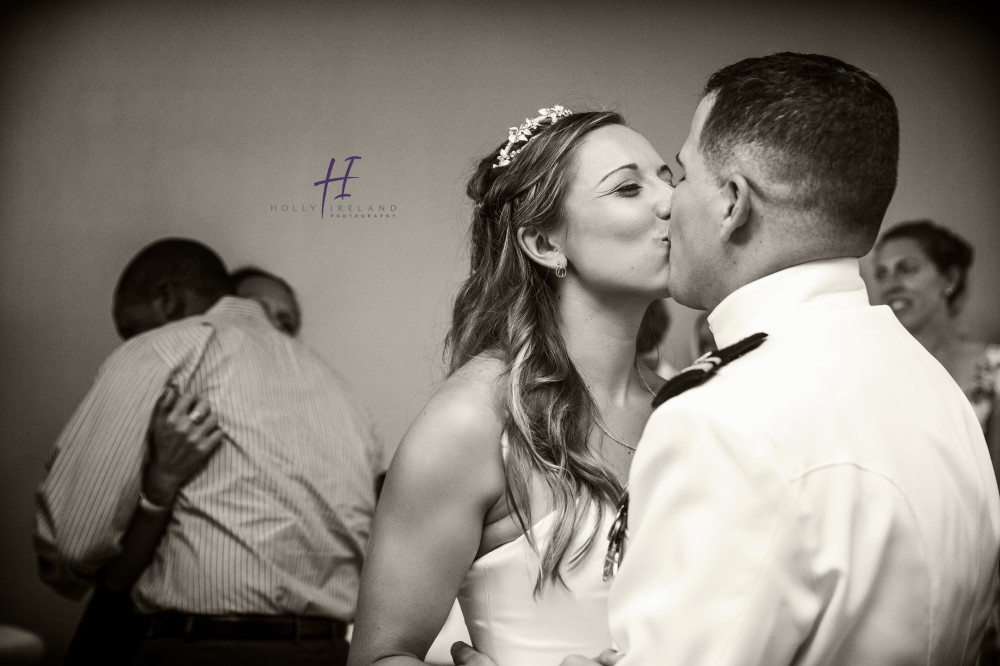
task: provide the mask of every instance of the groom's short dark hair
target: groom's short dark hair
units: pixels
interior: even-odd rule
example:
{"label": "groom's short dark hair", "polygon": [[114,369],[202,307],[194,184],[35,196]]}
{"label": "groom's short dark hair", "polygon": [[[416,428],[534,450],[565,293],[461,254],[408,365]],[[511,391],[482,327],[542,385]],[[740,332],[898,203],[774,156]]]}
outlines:
{"label": "groom's short dark hair", "polygon": [[837,233],[846,232],[872,245],[896,186],[899,134],[897,109],[890,93],[868,73],[830,56],[786,52],[741,61],[713,73],[705,88],[705,95],[715,95],[713,106],[701,130],[699,148],[716,175],[726,170],[727,162],[741,155],[752,155],[769,176],[791,192],[791,205],[837,225]]}

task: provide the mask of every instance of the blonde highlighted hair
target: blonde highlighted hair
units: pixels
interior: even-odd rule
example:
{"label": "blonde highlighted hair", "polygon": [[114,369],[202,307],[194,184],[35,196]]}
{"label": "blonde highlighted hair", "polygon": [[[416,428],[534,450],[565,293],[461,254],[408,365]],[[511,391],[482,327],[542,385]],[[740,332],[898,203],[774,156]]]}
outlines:
{"label": "blonde highlighted hair", "polygon": [[[492,356],[504,364],[502,399],[509,450],[504,462],[507,499],[524,534],[540,557],[541,570],[534,591],[540,594],[546,582],[561,583],[562,565],[575,566],[596,541],[602,520],[598,521],[582,547],[570,553],[570,547],[594,502],[602,519],[608,504],[617,502],[623,490],[612,472],[588,447],[596,407],[570,357],[559,329],[549,270],[528,258],[518,244],[519,229],[553,230],[561,223],[562,203],[572,176],[572,159],[575,148],[588,133],[602,126],[625,124],[621,116],[612,112],[584,112],[569,116],[539,130],[508,165],[493,169],[498,149],[482,159],[467,186],[467,195],[475,203],[470,232],[471,270],[454,303],[452,326],[445,341],[450,374],[478,355]],[[541,548],[533,537],[529,490],[532,473],[540,473],[552,495],[555,514],[551,539]]]}

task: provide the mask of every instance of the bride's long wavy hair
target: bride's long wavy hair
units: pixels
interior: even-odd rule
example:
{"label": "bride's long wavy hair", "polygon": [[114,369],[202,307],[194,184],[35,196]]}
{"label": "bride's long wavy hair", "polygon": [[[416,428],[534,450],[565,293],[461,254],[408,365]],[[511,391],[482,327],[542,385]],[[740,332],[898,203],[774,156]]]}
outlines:
{"label": "bride's long wavy hair", "polygon": [[[573,150],[589,132],[607,125],[625,125],[621,115],[611,112],[583,112],[539,128],[507,167],[493,168],[500,147],[480,161],[466,188],[474,207],[470,232],[471,270],[454,303],[452,326],[446,338],[449,375],[480,354],[499,359],[504,365],[502,399],[509,450],[504,463],[507,501],[529,543],[540,556],[540,572],[534,591],[539,595],[546,581],[562,583],[561,565],[575,566],[595,543],[601,523],[599,519],[584,545],[572,553],[568,551],[592,504],[597,503],[602,519],[608,503],[616,503],[623,492],[620,483],[588,446],[596,408],[585,384],[569,356],[558,326],[551,272],[528,257],[518,244],[518,230],[527,227],[550,232],[562,223],[563,200],[573,175]],[[555,514],[550,540],[541,551],[533,536],[529,489],[532,472],[540,472],[553,496]]]}

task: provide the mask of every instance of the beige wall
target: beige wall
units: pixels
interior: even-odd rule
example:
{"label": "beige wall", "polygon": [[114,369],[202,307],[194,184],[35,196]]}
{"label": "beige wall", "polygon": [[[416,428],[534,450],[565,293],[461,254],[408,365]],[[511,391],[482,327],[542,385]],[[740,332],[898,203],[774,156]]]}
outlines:
{"label": "beige wall", "polygon": [[[3,342],[0,388],[0,535],[0,622],[17,622],[44,634],[55,656],[62,651],[82,606],[62,600],[36,580],[30,537],[34,494],[51,444],[117,340],[110,322],[110,293],[123,263],[145,243],[168,234],[195,237],[215,247],[231,266],[252,261],[284,275],[299,291],[305,314],[304,338],[357,385],[390,441],[397,442],[438,376],[451,299],[466,269],[464,180],[474,159],[506,137],[506,129],[545,104],[617,108],[670,159],[682,142],[703,81],[714,69],[743,57],[781,50],[816,51],[838,56],[876,73],[896,97],[903,122],[900,185],[887,220],[927,215],[958,230],[979,248],[965,323],[975,336],[1000,337],[994,287],[1000,283],[998,207],[998,62],[993,30],[967,10],[944,14],[783,4],[771,11],[747,2],[726,6],[692,2],[550,3],[496,3],[502,8],[470,10],[460,5],[253,2],[136,7],[89,3],[7,18],[0,55],[2,150],[0,156],[0,308]],[[350,155],[360,155],[344,203],[397,206],[395,219],[321,219],[318,211],[281,213],[280,206],[320,205],[319,181],[331,156],[338,159],[335,176]],[[677,307],[670,345],[674,363],[686,363],[691,312]]]}

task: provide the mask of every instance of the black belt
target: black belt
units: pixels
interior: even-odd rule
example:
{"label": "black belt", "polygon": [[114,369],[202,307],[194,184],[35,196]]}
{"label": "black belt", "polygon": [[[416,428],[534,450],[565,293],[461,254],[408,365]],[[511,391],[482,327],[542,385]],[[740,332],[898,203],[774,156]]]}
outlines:
{"label": "black belt", "polygon": [[346,634],[346,623],[332,618],[308,617],[245,615],[237,616],[218,616],[175,613],[159,613],[149,617],[147,638],[184,638],[190,640],[330,640],[343,639]]}

